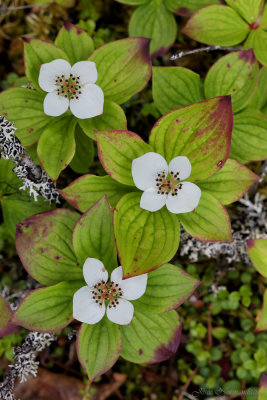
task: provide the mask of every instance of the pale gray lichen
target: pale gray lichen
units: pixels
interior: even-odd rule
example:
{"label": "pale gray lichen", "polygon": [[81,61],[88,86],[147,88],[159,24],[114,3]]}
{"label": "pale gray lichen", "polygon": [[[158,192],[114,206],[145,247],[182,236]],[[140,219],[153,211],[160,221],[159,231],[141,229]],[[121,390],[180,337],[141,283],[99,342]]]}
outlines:
{"label": "pale gray lichen", "polygon": [[225,261],[229,263],[236,262],[250,263],[250,261],[247,253],[246,240],[249,239],[267,238],[266,229],[266,219],[267,215],[266,208],[266,197],[257,192],[250,200],[247,193],[243,198],[239,200],[239,205],[237,206],[235,215],[231,216],[233,242],[203,242],[191,237],[184,229],[182,229],[180,247],[180,256],[187,256],[192,262],[196,262],[203,257],[216,258],[223,255]]}
{"label": "pale gray lichen", "polygon": [[23,182],[23,185],[19,188],[22,190],[29,190],[30,197],[32,194],[36,202],[39,194],[46,200],[50,202],[55,201],[59,204],[59,194],[54,183],[45,171],[42,170],[40,166],[37,166],[29,156],[19,140],[15,135],[16,128],[15,128],[13,123],[9,122],[6,118],[0,116],[0,138],[1,156],[6,159],[10,159],[17,165],[13,170]]}
{"label": "pale gray lichen", "polygon": [[48,333],[31,332],[25,339],[24,343],[19,347],[14,348],[14,364],[9,366],[9,372],[4,379],[4,380],[0,385],[0,400],[15,400],[15,395],[14,397],[13,391],[16,379],[19,378],[21,383],[27,381],[29,375],[36,376],[38,368],[39,363],[36,359],[37,352],[40,352],[51,345],[52,342],[56,340],[56,335]]}

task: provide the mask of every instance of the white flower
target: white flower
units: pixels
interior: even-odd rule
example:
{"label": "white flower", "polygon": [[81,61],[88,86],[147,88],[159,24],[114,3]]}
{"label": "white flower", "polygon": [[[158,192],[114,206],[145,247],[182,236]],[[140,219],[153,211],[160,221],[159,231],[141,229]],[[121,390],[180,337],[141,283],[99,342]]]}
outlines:
{"label": "white flower", "polygon": [[73,300],[73,317],[82,322],[89,324],[94,324],[100,321],[104,316],[107,307],[107,316],[109,320],[117,324],[124,325],[129,324],[133,317],[134,309],[133,305],[127,300],[135,300],[141,297],[145,293],[147,282],[147,274],[140,275],[135,277],[122,280],[123,274],[122,267],[115,268],[111,274],[111,281],[108,283],[108,273],[100,260],[93,258],[87,258],[83,266],[83,272],[84,278],[88,286],[81,287],[74,295]]}
{"label": "white flower", "polygon": [[104,95],[102,89],[98,86],[94,84],[97,79],[97,70],[94,62],[86,61],[81,61],[76,63],[72,66],[65,60],[61,59],[57,59],[41,65],[39,77],[39,85],[44,91],[48,92],[44,100],[44,111],[47,115],[54,116],[58,116],[66,112],[69,106],[71,111],[77,118],[84,119],[94,117],[103,113]]}
{"label": "white flower", "polygon": [[184,156],[178,156],[171,160],[169,166],[164,158],[159,153],[149,152],[140,157],[133,160],[132,165],[132,175],[136,187],[144,191],[141,197],[140,208],[150,211],[157,211],[165,205],[169,211],[175,214],[193,211],[198,205],[201,195],[201,191],[198,186],[190,182],[181,182],[189,177],[191,173],[191,165],[189,159]]}

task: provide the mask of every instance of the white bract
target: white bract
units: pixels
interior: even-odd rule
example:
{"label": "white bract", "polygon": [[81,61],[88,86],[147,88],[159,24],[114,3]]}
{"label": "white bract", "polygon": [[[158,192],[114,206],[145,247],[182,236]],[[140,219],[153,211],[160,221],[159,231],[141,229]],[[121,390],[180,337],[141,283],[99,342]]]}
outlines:
{"label": "white bract", "polygon": [[42,90],[48,92],[44,100],[44,113],[50,116],[58,116],[66,112],[69,106],[71,111],[77,118],[84,119],[94,117],[103,113],[104,95],[102,89],[98,86],[94,84],[97,79],[97,71],[95,63],[90,61],[82,61],[75,63],[72,67],[65,59],[57,59],[48,63],[42,64],[40,70],[38,83]]}
{"label": "white bract", "polygon": [[108,282],[108,273],[105,268],[103,263],[99,260],[94,258],[87,258],[83,266],[83,273],[87,286],[82,287],[74,294],[73,301],[73,317],[82,322],[89,324],[94,324],[100,321],[104,316],[106,310],[108,319],[116,324],[125,325],[129,324],[133,317],[134,309],[133,304],[128,300],[135,300],[139,298],[145,293],[147,282],[147,274],[145,274],[123,280],[123,275],[122,266],[112,270],[110,282]]}
{"label": "white bract", "polygon": [[191,173],[191,164],[189,160],[186,156],[178,156],[172,159],[168,165],[165,159],[158,153],[150,152],[133,160],[132,165],[132,174],[134,182],[137,188],[144,191],[141,197],[140,204],[141,208],[152,212],[157,211],[165,205],[169,211],[175,214],[193,211],[197,206],[201,196],[201,191],[199,187],[193,183],[189,182],[181,182],[189,177]]}

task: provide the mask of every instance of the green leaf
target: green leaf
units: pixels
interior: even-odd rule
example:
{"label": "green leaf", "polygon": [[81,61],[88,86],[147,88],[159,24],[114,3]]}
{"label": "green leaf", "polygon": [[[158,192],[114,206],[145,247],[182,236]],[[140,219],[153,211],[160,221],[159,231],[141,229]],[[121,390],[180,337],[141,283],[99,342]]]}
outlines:
{"label": "green leaf", "polygon": [[202,190],[212,195],[219,200],[222,204],[226,205],[236,201],[242,197],[248,190],[251,185],[259,180],[259,177],[250,170],[243,165],[237,161],[232,159],[228,159],[222,169],[217,173],[211,177],[206,180],[201,181],[198,185]]}
{"label": "green leaf", "polygon": [[82,266],[88,257],[98,259],[102,261],[109,273],[118,266],[117,261],[117,254],[113,229],[113,225],[112,221],[113,217],[113,211],[110,207],[105,195],[85,213],[80,217],[75,226],[73,232],[73,248],[80,263]]}
{"label": "green leaf", "polygon": [[263,373],[261,376],[260,385],[259,387],[258,400],[265,400],[267,397],[267,375]]}
{"label": "green leaf", "polygon": [[192,236],[199,240],[206,241],[232,241],[231,228],[230,220],[227,211],[217,199],[210,194],[202,191],[199,204],[193,212],[182,214],[178,214],[178,217],[186,231]]}
{"label": "green leaf", "polygon": [[127,128],[127,122],[126,117],[122,108],[117,104],[112,101],[105,99],[104,103],[103,114],[93,118],[83,119],[78,119],[78,123],[86,135],[95,140],[95,135],[94,130],[123,130]]}
{"label": "green leaf", "polygon": [[111,368],[117,360],[121,351],[121,334],[119,326],[110,322],[105,316],[98,324],[90,325],[83,323],[80,329],[77,342],[77,350],[79,361],[87,372],[89,379],[91,382]]}
{"label": "green leaf", "polygon": [[259,21],[259,25],[262,29],[266,30],[267,28],[267,4],[265,4],[261,17]]}
{"label": "green leaf", "polygon": [[63,208],[35,215],[17,225],[16,244],[17,251],[24,267],[32,277],[44,285],[49,285],[57,283],[64,280],[75,280],[82,279],[82,270],[78,263],[72,247],[72,230],[76,222],[79,217],[78,213]]}
{"label": "green leaf", "polygon": [[131,323],[127,326],[121,326],[122,336],[122,351],[121,356],[127,360],[136,363],[157,363],[168,359],[175,354],[180,343],[182,327],[177,313],[173,311],[161,314],[146,314],[135,311]]}
{"label": "green leaf", "polygon": [[151,38],[150,49],[150,53],[154,56],[161,56],[167,52],[169,48],[175,41],[177,33],[177,25],[174,16],[165,6],[164,2],[158,1],[151,1],[137,8],[133,13],[129,23],[129,35],[139,37]]}
{"label": "green leaf", "polygon": [[81,128],[77,124],[75,131],[75,135],[76,149],[75,154],[72,160],[69,165],[74,171],[80,174],[88,172],[89,168],[94,160],[94,143],[89,137],[85,135]]}
{"label": "green leaf", "polygon": [[75,144],[74,133],[77,120],[71,116],[65,116],[59,120],[55,120],[55,122],[47,128],[45,130],[41,136],[38,143],[37,152],[40,161],[43,167],[52,179],[55,182],[63,169],[65,169],[72,159],[75,153]]}
{"label": "green leaf", "polygon": [[6,230],[9,235],[15,240],[16,225],[23,220],[33,215],[50,209],[49,202],[45,201],[42,197],[38,196],[38,200],[36,201],[26,193],[20,193],[12,195],[4,196],[1,199],[1,203],[4,221]]}
{"label": "green leaf", "polygon": [[11,319],[13,314],[10,306],[8,302],[0,295],[0,338],[15,332],[19,329],[15,325],[11,323]]}
{"label": "green leaf", "polygon": [[237,0],[239,1],[233,0],[226,0],[226,3],[234,9],[240,16],[244,18],[249,25],[256,21],[258,18],[260,11],[262,3],[262,0]]}
{"label": "green leaf", "polygon": [[256,57],[259,61],[261,63],[265,66],[267,66],[267,50],[266,52],[267,46],[267,31],[266,31],[261,28],[257,28],[259,29],[253,30],[251,31],[244,45],[246,49],[253,48]]}
{"label": "green leaf", "polygon": [[83,281],[69,281],[67,282],[61,282],[53,286],[32,291],[29,295],[25,297],[13,317],[13,322],[30,330],[36,330],[40,332],[57,331],[69,324],[73,319],[72,315],[73,309],[73,296],[76,291],[83,286]]}
{"label": "green leaf", "polygon": [[253,264],[258,272],[266,278],[267,278],[267,239],[250,239],[246,241],[247,244],[248,254]]}
{"label": "green leaf", "polygon": [[152,72],[153,77],[152,84],[153,99],[157,107],[163,115],[164,114],[176,108],[184,106],[203,100],[200,82],[200,76],[196,73],[188,69],[181,67],[153,67]]}
{"label": "green leaf", "polygon": [[64,59],[69,61],[68,57],[63,50],[51,43],[43,41],[43,40],[27,38],[23,38],[24,42],[25,71],[27,77],[32,83],[35,88],[40,90],[38,82],[41,64],[48,63],[56,59]]}
{"label": "green leaf", "polygon": [[8,194],[13,194],[17,192],[20,186],[22,186],[22,180],[18,179],[16,174],[12,171],[16,166],[17,165],[13,163],[11,159],[6,160],[2,157],[0,160],[0,197],[2,198],[3,195]]}
{"label": "green leaf", "polygon": [[114,211],[114,229],[118,253],[123,269],[124,277],[129,277],[145,273],[152,270],[169,261],[174,255],[178,248],[180,233],[180,228],[177,217],[168,211],[166,207],[156,212],[151,212],[140,209],[140,193],[133,192],[127,194],[121,198]]}
{"label": "green leaf", "polygon": [[238,44],[244,40],[249,32],[249,25],[245,23],[243,19],[240,17],[236,11],[229,7],[221,5],[211,5],[196,12],[189,20],[181,32],[187,35],[191,38],[200,42],[212,45],[230,46]]}
{"label": "green leaf", "polygon": [[139,299],[133,302],[134,308],[141,312],[154,314],[172,310],[175,309],[185,302],[190,295],[194,292],[201,282],[184,272],[182,269],[170,264],[165,264],[156,270],[149,272],[148,276],[147,287],[144,295]]}
{"label": "green leaf", "polygon": [[171,11],[183,16],[189,16],[193,13],[199,9],[212,4],[219,4],[221,0],[165,0],[165,4],[167,8]]}
{"label": "green leaf", "polygon": [[0,115],[6,117],[10,122],[14,122],[17,129],[16,131],[16,135],[21,141],[23,146],[30,146],[38,140],[44,130],[51,124],[52,124],[62,117],[50,117],[44,114],[43,102],[45,95],[37,91],[21,88],[12,88],[2,92],[0,95]]}
{"label": "green leaf", "polygon": [[232,138],[230,156],[235,159],[243,163],[246,163],[250,161],[262,160],[266,158],[267,152],[267,143],[266,139],[267,131],[267,121],[265,116],[258,110],[251,108],[247,108],[234,116],[234,126]]}
{"label": "green leaf", "polygon": [[260,313],[259,318],[257,322],[256,328],[256,332],[263,331],[267,330],[267,288],[264,293],[264,300],[262,309]]}
{"label": "green leaf", "polygon": [[260,70],[260,76],[259,81],[255,95],[251,101],[250,105],[253,107],[257,108],[262,109],[266,106],[267,106],[267,68],[263,66]]}
{"label": "green leaf", "polygon": [[219,59],[212,67],[207,74],[204,86],[206,99],[220,95],[231,95],[233,111],[236,112],[244,108],[249,102],[256,90],[259,73],[259,67],[252,49],[235,52],[227,55]]}
{"label": "green leaf", "polygon": [[74,25],[67,21],[64,25],[60,30],[55,40],[55,45],[62,49],[68,56],[69,60],[72,65],[80,61],[86,60],[93,51],[94,49],[94,43],[90,36],[80,28]]}
{"label": "green leaf", "polygon": [[149,141],[155,152],[160,153],[169,163],[175,156],[187,156],[192,166],[192,172],[189,180],[192,182],[206,179],[221,169],[228,157],[231,143],[231,138],[233,118],[230,96],[225,96],[207,100],[175,110],[162,117],[154,126],[151,132]]}
{"label": "green leaf", "polygon": [[131,170],[132,164],[132,160],[152,150],[151,147],[146,143],[135,133],[128,131],[96,131],[96,137],[98,148],[98,156],[105,170],[112,178],[125,185],[134,186]]}
{"label": "green leaf", "polygon": [[81,211],[84,212],[103,196],[105,193],[112,208],[114,208],[121,197],[125,194],[133,190],[135,188],[121,184],[115,181],[108,175],[104,176],[85,175],[73,181],[69,186],[59,192],[72,206]]}
{"label": "green leaf", "polygon": [[96,83],[104,91],[105,99],[111,100],[120,104],[126,101],[136,93],[140,91],[146,86],[151,74],[151,60],[149,54],[149,40],[145,38],[129,38],[116,41],[106,44],[95,50],[88,60],[95,61],[98,73],[98,79]]}

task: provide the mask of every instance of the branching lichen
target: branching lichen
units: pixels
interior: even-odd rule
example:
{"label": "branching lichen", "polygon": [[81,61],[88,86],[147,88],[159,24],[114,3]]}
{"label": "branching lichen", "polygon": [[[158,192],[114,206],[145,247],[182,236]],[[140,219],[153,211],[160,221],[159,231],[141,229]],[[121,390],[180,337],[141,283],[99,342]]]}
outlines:
{"label": "branching lichen", "polygon": [[37,352],[40,352],[51,345],[52,342],[56,340],[56,336],[54,334],[46,333],[31,332],[26,338],[22,346],[14,348],[14,364],[9,366],[9,372],[2,383],[0,383],[0,400],[15,400],[13,392],[14,387],[16,379],[19,378],[21,383],[26,381],[29,375],[36,376],[39,363],[36,359]]}
{"label": "branching lichen", "polygon": [[41,167],[36,165],[21,144],[20,140],[15,135],[15,131],[16,129],[12,123],[0,116],[0,138],[1,156],[6,159],[11,159],[16,165],[13,171],[17,174],[18,178],[22,180],[24,184],[19,188],[26,191],[29,187],[29,194],[33,196],[36,202],[39,194],[46,200],[50,202],[55,201],[59,204],[59,193],[58,193],[55,185],[45,171],[42,170]]}

